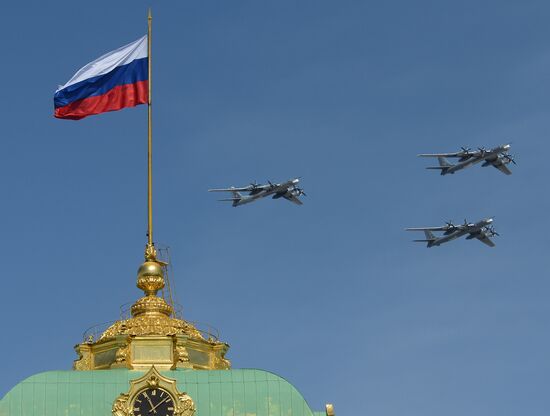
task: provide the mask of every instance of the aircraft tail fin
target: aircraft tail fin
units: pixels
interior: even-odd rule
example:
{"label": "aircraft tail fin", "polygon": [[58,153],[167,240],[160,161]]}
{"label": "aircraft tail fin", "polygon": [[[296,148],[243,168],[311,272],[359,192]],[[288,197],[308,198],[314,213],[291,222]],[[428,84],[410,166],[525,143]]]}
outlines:
{"label": "aircraft tail fin", "polygon": [[449,167],[454,166],[444,157],[440,156],[439,158],[438,156],[438,160],[440,167]]}
{"label": "aircraft tail fin", "polygon": [[429,230],[424,230],[425,235],[426,239],[422,239],[412,240],[415,242],[425,242],[427,243],[427,247],[431,247],[432,246],[434,241],[437,239],[435,235]]}
{"label": "aircraft tail fin", "polygon": [[241,201],[243,197],[242,193],[241,195],[238,191],[231,191],[233,196],[232,198],[219,199],[218,201],[226,202],[230,202],[234,203],[232,205],[233,207],[237,206],[240,201]]}
{"label": "aircraft tail fin", "polygon": [[450,168],[454,166],[454,165],[449,162],[445,157],[439,156],[438,158],[439,166],[432,167],[428,167],[425,169],[430,169],[439,170],[441,171],[441,175],[445,175],[449,169]]}
{"label": "aircraft tail fin", "polygon": [[427,240],[435,240],[436,238],[434,234],[429,230],[424,230],[425,235]]}
{"label": "aircraft tail fin", "polygon": [[237,191],[232,191],[233,198],[233,207],[236,207],[243,196]]}

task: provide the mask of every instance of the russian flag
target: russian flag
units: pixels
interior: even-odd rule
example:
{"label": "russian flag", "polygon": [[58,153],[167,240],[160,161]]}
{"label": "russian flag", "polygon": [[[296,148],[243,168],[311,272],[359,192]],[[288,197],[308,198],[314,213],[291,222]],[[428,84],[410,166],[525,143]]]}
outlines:
{"label": "russian flag", "polygon": [[148,68],[147,35],[138,40],[104,55],[80,69],[67,83],[56,90],[54,97],[55,117],[57,118],[77,120],[92,115],[148,103]]}

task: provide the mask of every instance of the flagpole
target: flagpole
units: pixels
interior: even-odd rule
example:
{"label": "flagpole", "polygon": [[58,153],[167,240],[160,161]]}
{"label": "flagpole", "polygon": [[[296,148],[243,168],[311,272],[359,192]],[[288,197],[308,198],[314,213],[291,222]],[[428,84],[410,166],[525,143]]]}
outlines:
{"label": "flagpole", "polygon": [[148,14],[148,34],[147,38],[148,44],[148,233],[147,231],[148,241],[146,251],[146,256],[151,260],[155,260],[156,256],[153,240],[152,202],[152,70],[152,42],[151,38],[152,26],[152,19],[151,10],[149,7]]}

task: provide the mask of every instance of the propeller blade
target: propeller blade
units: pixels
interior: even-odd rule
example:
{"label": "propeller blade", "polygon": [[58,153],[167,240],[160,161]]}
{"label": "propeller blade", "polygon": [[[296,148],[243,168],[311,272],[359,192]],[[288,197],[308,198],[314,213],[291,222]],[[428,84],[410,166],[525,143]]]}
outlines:
{"label": "propeller blade", "polygon": [[507,159],[507,160],[515,165],[517,165],[517,164],[514,159],[512,155],[506,154],[502,156],[506,159]]}

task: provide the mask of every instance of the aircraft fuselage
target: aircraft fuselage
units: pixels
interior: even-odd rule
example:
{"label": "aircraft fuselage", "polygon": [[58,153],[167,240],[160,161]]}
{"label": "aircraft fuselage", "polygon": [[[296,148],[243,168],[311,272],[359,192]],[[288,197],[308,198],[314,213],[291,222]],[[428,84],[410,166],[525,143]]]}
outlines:
{"label": "aircraft fuselage", "polygon": [[480,221],[474,224],[469,224],[462,226],[457,227],[457,229],[448,234],[441,237],[437,238],[429,243],[428,247],[438,246],[461,237],[467,234],[471,234],[467,238],[469,239],[474,237],[478,233],[485,227],[489,225],[493,222],[493,218],[488,218]]}

